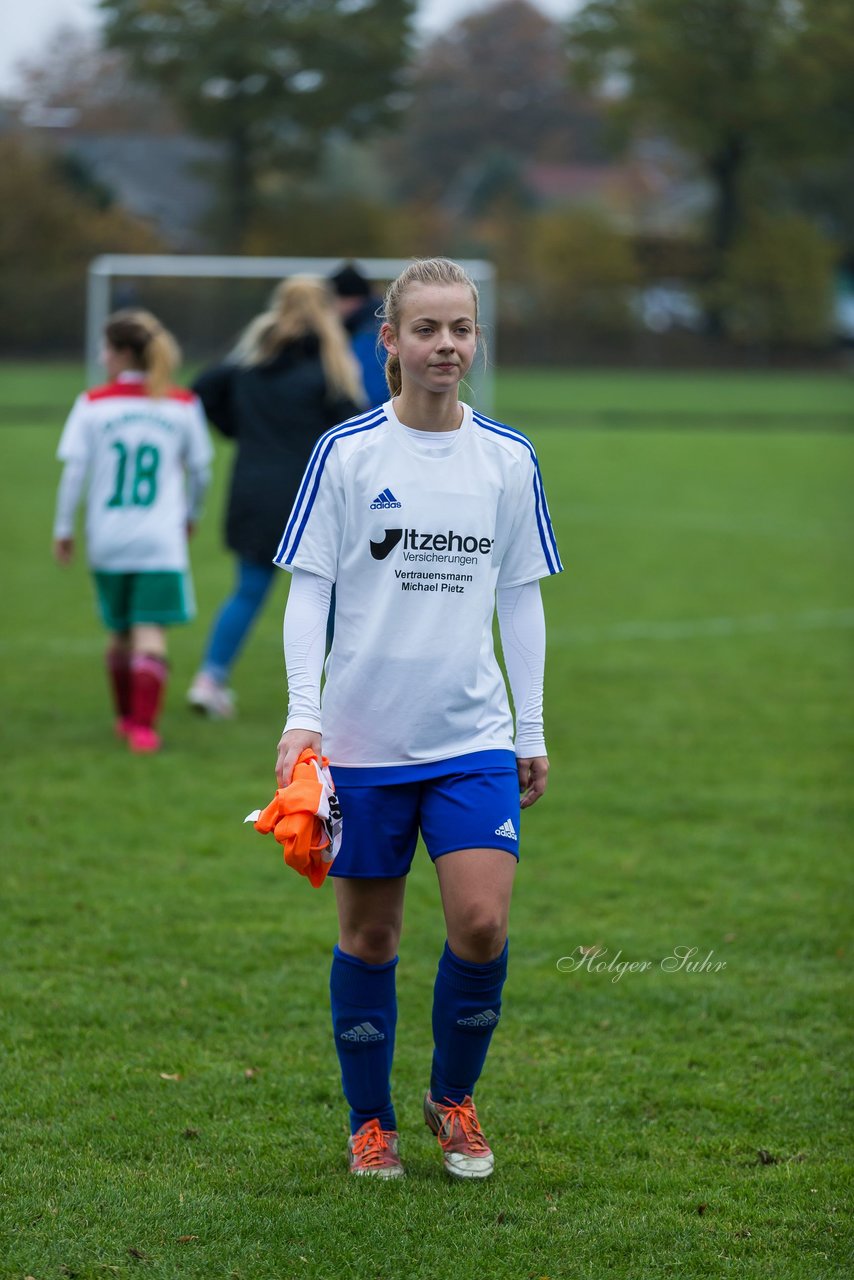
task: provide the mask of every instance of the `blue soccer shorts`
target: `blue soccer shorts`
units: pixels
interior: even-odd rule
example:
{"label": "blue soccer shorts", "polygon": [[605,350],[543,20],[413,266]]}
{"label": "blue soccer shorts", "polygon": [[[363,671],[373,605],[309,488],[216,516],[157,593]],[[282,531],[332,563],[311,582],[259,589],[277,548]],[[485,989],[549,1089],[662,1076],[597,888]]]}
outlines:
{"label": "blue soccer shorts", "polygon": [[[420,831],[432,861],[451,851],[469,848],[493,848],[505,850],[518,859],[520,800],[518,772],[513,762],[464,772],[456,760],[452,772],[422,779],[376,785],[354,784],[347,777],[347,773],[364,775],[367,770],[333,770],[333,777],[342,812],[342,844],[329,874],[346,878],[392,878],[406,875],[410,871]],[[494,753],[512,762],[510,753]]]}

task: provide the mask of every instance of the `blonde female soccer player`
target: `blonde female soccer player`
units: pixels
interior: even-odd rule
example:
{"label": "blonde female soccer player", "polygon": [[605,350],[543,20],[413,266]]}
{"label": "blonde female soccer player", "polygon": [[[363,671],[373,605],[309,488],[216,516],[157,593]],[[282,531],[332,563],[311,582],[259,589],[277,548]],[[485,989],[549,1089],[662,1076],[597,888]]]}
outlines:
{"label": "blonde female soccer player", "polygon": [[[406,882],[419,830],[436,868],[448,933],[434,988],[432,1076],[424,1102],[425,1121],[440,1141],[448,1174],[483,1179],[493,1171],[493,1157],[471,1100],[499,1016],[507,965],[509,908],[520,836],[520,809],[536,803],[545,792],[548,768],[542,721],[545,627],[538,580],[561,570],[535,451],[523,434],[473,411],[457,394],[475,356],[479,336],[477,288],[460,266],[443,258],[412,263],[387,290],[381,333],[391,399],[379,408],[341,424],[321,438],[314,450],[275,560],[294,574],[284,624],[290,707],[275,766],[280,786],[287,784],[299,752],[309,746],[329,756],[343,815],[343,845],[333,866],[340,930],[331,972],[332,1021],[351,1122],[350,1171],[391,1178],[403,1174],[390,1083],[396,1021],[395,973]],[[320,689],[326,617],[333,582],[336,590],[335,627],[321,710]],[[515,713],[515,726],[493,647],[492,624],[496,606]]]}
{"label": "blonde female soccer player", "polygon": [[236,446],[226,517],[226,540],[236,557],[236,583],[212,624],[201,666],[187,694],[191,707],[214,718],[231,718],[235,713],[234,695],[229,686],[230,674],[260,612],[276,572],[272,559],[312,448],[322,433],[366,404],[358,364],[350,348],[349,339],[337,315],[331,289],[324,281],[300,276],[278,284],[270,308],[251,322],[228,361],[203,373],[193,384],[210,421],[222,434],[234,440]]}
{"label": "blonde female soccer player", "polygon": [[65,464],[58,491],[54,531],[54,556],[61,565],[73,559],[75,515],[83,490],[87,488],[86,543],[102,617],[109,631],[106,664],[117,715],[116,728],[133,752],[155,752],[161,744],[156,727],[167,679],[165,627],[190,620],[194,611],[187,542],[209,480],[212,449],[201,405],[194,395],[171,384],[181,354],[174,339],[152,314],[138,309],[113,313],[105,326],[103,359],[110,381],[79,396],[65,425],[56,456]]}

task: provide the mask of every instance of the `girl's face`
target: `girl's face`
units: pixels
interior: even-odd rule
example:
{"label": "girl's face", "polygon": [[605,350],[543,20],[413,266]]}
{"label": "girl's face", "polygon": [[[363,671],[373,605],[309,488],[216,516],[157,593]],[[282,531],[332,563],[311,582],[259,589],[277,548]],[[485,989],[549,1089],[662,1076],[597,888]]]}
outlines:
{"label": "girl's face", "polygon": [[478,331],[475,316],[475,300],[470,289],[464,285],[434,285],[418,284],[408,288],[401,301],[400,323],[396,333],[387,322],[382,326],[381,337],[387,352],[399,357],[404,391],[409,381],[437,393],[456,389],[472,365],[476,351]]}

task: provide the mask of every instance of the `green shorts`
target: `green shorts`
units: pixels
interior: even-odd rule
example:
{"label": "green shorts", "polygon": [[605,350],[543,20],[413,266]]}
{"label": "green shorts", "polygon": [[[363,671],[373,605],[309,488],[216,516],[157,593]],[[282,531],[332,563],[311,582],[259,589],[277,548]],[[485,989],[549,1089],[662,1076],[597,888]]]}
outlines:
{"label": "green shorts", "polygon": [[104,622],[108,629],[115,632],[125,632],[137,624],[170,625],[190,621],[195,615],[195,604],[190,572],[134,572],[122,573],[95,571],[94,576],[100,611]]}

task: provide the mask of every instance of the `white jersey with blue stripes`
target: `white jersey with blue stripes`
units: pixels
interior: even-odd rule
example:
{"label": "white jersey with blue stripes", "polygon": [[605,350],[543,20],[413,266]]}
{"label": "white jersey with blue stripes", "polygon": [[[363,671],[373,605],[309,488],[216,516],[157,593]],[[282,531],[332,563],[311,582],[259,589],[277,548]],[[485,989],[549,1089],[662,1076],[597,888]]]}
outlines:
{"label": "white jersey with blue stripes", "polygon": [[535,451],[524,434],[463,407],[463,423],[443,450],[427,449],[398,421],[391,402],[328,431],[316,444],[274,561],[285,569],[299,568],[336,582],[335,639],[327,661],[322,706],[324,752],[340,767],[384,767],[431,763],[482,750],[512,750],[513,726],[505,685],[494,652],[492,628],[496,588],[518,586],[562,570]]}

